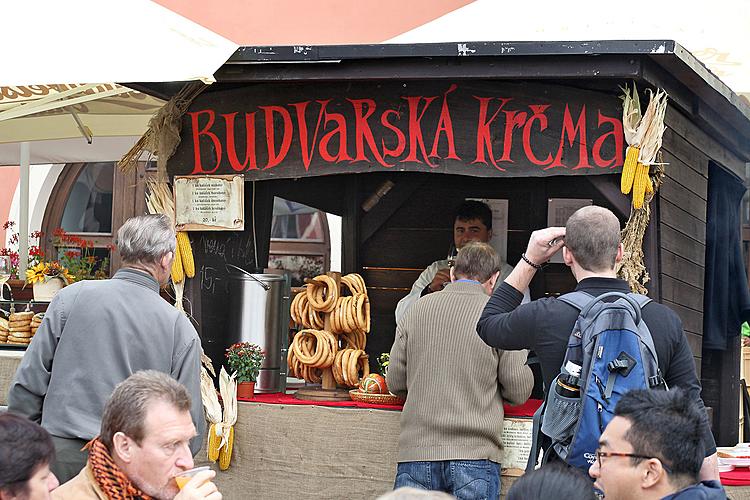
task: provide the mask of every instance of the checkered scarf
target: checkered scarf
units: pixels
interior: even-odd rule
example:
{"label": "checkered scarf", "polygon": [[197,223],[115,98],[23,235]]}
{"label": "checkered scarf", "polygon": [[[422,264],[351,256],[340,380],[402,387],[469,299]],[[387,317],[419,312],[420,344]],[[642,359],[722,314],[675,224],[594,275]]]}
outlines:
{"label": "checkered scarf", "polygon": [[95,480],[102,492],[111,500],[152,500],[152,497],[148,496],[135,486],[113,461],[109,451],[97,436],[86,445],[89,451],[89,455],[88,462],[91,468]]}

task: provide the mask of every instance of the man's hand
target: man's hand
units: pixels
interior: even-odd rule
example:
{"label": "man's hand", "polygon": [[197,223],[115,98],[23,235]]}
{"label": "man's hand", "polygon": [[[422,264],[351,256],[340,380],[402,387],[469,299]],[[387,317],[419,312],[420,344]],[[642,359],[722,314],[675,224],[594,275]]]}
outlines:
{"label": "man's hand", "polygon": [[221,500],[222,496],[215,484],[210,480],[215,477],[216,472],[212,470],[205,470],[195,475],[174,498],[174,500]]}
{"label": "man's hand", "polygon": [[447,284],[451,282],[450,273],[449,269],[439,269],[436,274],[429,286],[429,291],[432,292],[440,291]]}
{"label": "man's hand", "polygon": [[550,227],[535,231],[531,235],[525,254],[528,259],[535,264],[541,265],[549,261],[554,254],[561,250],[564,245],[565,227]]}
{"label": "man's hand", "polygon": [[[538,230],[532,233],[524,256],[532,263],[540,266],[545,263],[557,252],[564,246],[565,227],[549,227],[549,228]],[[522,294],[527,289],[537,269],[521,259],[507,278],[506,276],[505,282],[512,286]]]}

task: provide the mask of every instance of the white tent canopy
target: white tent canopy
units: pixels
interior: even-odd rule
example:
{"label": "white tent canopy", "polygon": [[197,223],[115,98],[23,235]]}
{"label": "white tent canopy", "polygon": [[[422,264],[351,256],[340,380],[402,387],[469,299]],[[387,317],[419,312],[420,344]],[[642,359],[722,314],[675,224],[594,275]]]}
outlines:
{"label": "white tent canopy", "polygon": [[618,4],[596,0],[580,0],[573,3],[545,0],[533,2],[499,2],[495,0],[477,0],[391,39],[387,43],[408,43],[474,41],[574,41],[601,40],[674,40],[687,49],[735,92],[750,97],[750,44],[747,39],[750,26],[750,3],[746,0],[715,0],[696,9],[689,4],[667,1],[657,2],[638,0]]}
{"label": "white tent canopy", "polygon": [[0,165],[17,165],[21,164],[19,142],[31,142],[30,155],[30,164],[84,161],[112,161],[120,159],[146,130],[150,119],[165,102],[161,100],[116,84],[96,85],[47,85],[0,87]]}
{"label": "white tent canopy", "polygon": [[47,84],[67,82],[160,82],[197,80],[212,81],[214,72],[233,54],[237,47],[235,43],[212,31],[150,0],[129,0],[125,2],[113,2],[97,0],[40,0],[3,8],[3,28],[0,32],[0,46],[2,50],[0,73],[0,86]]}

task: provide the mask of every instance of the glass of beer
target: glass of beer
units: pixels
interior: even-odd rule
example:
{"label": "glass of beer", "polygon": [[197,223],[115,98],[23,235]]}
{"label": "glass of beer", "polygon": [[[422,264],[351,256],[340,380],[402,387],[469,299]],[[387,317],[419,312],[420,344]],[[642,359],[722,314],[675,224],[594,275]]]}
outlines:
{"label": "glass of beer", "polygon": [[203,466],[180,472],[174,477],[176,484],[181,491],[187,483],[197,474],[203,471],[211,469],[209,466]]}

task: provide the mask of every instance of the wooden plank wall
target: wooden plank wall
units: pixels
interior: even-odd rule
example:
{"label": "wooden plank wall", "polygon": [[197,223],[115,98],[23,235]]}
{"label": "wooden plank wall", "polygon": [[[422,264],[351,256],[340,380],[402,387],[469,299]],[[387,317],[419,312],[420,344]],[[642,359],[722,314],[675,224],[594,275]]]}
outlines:
{"label": "wooden plank wall", "polygon": [[673,309],[681,317],[686,335],[695,359],[699,377],[701,372],[703,321],[703,295],[705,264],[706,210],[708,173],[708,157],[692,145],[672,128],[668,127],[664,137],[663,151],[664,161],[669,164],[666,168],[666,178],[660,190],[657,209],[660,257],[661,302]]}
{"label": "wooden plank wall", "polygon": [[[394,339],[396,327],[394,313],[397,303],[408,291],[423,269],[436,260],[445,258],[451,245],[454,211],[464,198],[493,198],[509,200],[508,230],[508,262],[515,266],[526,247],[531,231],[547,225],[547,198],[592,198],[595,204],[608,206],[606,199],[584,176],[560,176],[541,179],[518,178],[508,179],[494,179],[447,175],[398,173],[394,174],[373,174],[360,176],[360,199],[367,199],[387,179],[397,184],[417,183],[418,187],[409,197],[391,196],[398,188],[394,187],[377,205],[381,211],[393,214],[360,246],[360,262],[371,299],[372,332],[368,337],[367,351],[372,361],[382,352],[388,352]],[[574,288],[575,282],[568,268],[561,263],[547,266],[544,272],[538,273],[531,287],[532,299],[548,293],[566,292]],[[400,205],[390,210],[382,208],[393,200]]]}
{"label": "wooden plank wall", "polygon": [[662,302],[675,310],[681,317],[686,336],[696,361],[696,365],[702,386],[702,397],[712,416],[712,427],[717,444],[727,446],[735,445],[738,437],[739,373],[739,339],[724,351],[703,349],[703,317],[706,235],[706,211],[709,164],[713,163],[744,178],[744,162],[674,107],[670,106],[665,117],[666,129],[663,143],[664,159],[668,164],[666,181],[659,191],[658,214],[659,219],[658,234],[660,251]]}

